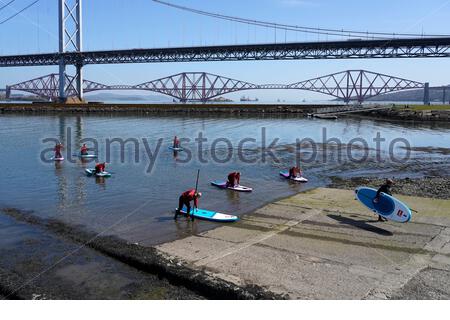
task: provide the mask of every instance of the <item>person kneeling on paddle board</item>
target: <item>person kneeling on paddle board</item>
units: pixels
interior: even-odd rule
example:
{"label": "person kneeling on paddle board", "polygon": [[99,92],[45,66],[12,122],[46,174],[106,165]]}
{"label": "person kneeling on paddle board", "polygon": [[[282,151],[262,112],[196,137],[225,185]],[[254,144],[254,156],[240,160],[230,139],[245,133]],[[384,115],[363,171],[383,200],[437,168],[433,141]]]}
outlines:
{"label": "person kneeling on paddle board", "polygon": [[83,144],[83,145],[80,150],[81,155],[87,155],[88,153],[88,149],[86,145],[87,144]]}
{"label": "person kneeling on paddle board", "polygon": [[96,163],[95,170],[95,174],[101,173],[105,171],[106,165],[106,163],[98,163],[97,165]]}
{"label": "person kneeling on paddle board", "polygon": [[[376,196],[373,201],[374,203],[378,203],[379,202],[381,197],[381,193],[384,193],[388,195],[392,196],[391,188],[394,183],[393,180],[389,179],[387,179],[385,183],[378,189]],[[386,221],[388,220],[380,215],[379,216],[378,221]]]}
{"label": "person kneeling on paddle board", "polygon": [[61,143],[57,143],[55,146],[54,150],[55,152],[55,158],[57,159],[61,159],[62,157],[61,150],[63,149],[63,145]]}
{"label": "person kneeling on paddle board", "polygon": [[[182,194],[179,199],[179,204],[175,214],[174,219],[176,220],[181,211],[184,206],[186,206],[186,213],[188,217],[190,215],[191,205],[191,201],[195,202],[194,203],[194,208],[198,208],[198,199],[202,196],[202,192],[198,192],[194,189],[190,189]],[[193,222],[194,218],[193,212],[191,215],[191,219]]]}
{"label": "person kneeling on paddle board", "polygon": [[232,187],[239,186],[240,184],[240,172],[233,172],[228,175],[226,187]]}
{"label": "person kneeling on paddle board", "polygon": [[173,142],[173,148],[180,148],[180,141],[177,136],[175,136]]}
{"label": "person kneeling on paddle board", "polygon": [[292,167],[289,171],[289,178],[295,178],[300,177],[302,176],[302,172],[299,166],[295,166],[297,167]]}

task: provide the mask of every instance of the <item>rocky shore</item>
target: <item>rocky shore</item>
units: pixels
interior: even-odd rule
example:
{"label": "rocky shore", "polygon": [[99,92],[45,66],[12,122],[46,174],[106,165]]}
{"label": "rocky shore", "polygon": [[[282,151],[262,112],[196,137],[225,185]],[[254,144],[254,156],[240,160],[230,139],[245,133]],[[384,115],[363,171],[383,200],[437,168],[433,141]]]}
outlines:
{"label": "rocky shore", "polygon": [[362,113],[363,116],[372,118],[392,120],[412,121],[437,122],[446,122],[450,121],[450,110],[417,110],[405,108],[398,108],[395,107],[387,109],[374,110]]}
{"label": "rocky shore", "polygon": [[197,113],[206,114],[210,113],[239,114],[296,114],[303,115],[320,110],[326,110],[338,108],[338,105],[298,105],[260,104],[256,105],[248,104],[224,104],[218,103],[200,104],[134,104],[107,104],[99,103],[77,104],[51,104],[37,103],[35,104],[0,104],[0,114],[11,113],[44,114],[57,114],[62,113],[85,114],[108,113],[153,114],[158,114]]}
{"label": "rocky shore", "polygon": [[[440,199],[450,199],[450,177],[423,177],[425,178],[410,179],[408,178],[395,180],[395,184],[393,188],[393,193],[404,195]],[[332,182],[329,187],[349,190],[353,190],[359,186],[365,186],[377,188],[385,182],[385,179],[356,177],[347,179],[345,179],[338,177],[332,177]]]}

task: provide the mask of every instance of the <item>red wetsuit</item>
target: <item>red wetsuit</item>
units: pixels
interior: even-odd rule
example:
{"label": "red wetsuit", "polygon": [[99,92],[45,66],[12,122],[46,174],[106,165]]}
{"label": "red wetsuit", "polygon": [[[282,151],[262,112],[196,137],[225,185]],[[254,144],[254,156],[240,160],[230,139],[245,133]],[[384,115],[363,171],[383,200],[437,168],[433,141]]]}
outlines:
{"label": "red wetsuit", "polygon": [[176,136],[173,141],[173,146],[174,148],[178,148],[180,145],[180,141]]}
{"label": "red wetsuit", "polygon": [[[187,215],[191,214],[190,213],[191,205],[191,201],[194,201],[194,207],[198,209],[198,198],[196,195],[197,191],[195,189],[191,189],[181,194],[179,199],[179,203],[178,210],[182,210],[181,209],[185,206]],[[178,211],[177,210],[177,215],[178,213]]]}
{"label": "red wetsuit", "polygon": [[84,155],[88,154],[88,149],[84,144],[81,148],[81,151],[80,151],[82,155]]}
{"label": "red wetsuit", "polygon": [[240,173],[238,172],[233,172],[228,175],[227,187],[233,187],[240,184]]}
{"label": "red wetsuit", "polygon": [[61,149],[62,151],[63,146],[61,144],[57,144],[54,149],[55,153],[55,158],[62,158]]}
{"label": "red wetsuit", "polygon": [[298,176],[301,176],[302,174],[302,172],[300,168],[298,167],[293,167],[289,170],[289,174],[290,178],[294,178]]}
{"label": "red wetsuit", "polygon": [[100,163],[96,165],[95,169],[96,173],[99,173],[104,172],[106,166],[105,163]]}

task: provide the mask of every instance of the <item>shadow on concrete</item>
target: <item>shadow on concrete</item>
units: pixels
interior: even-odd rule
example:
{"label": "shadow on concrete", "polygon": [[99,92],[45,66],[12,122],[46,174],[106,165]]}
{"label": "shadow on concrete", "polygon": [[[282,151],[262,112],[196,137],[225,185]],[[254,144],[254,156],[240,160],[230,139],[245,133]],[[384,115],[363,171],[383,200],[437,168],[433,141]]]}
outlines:
{"label": "shadow on concrete", "polygon": [[366,221],[356,220],[349,218],[337,215],[329,214],[328,217],[329,217],[339,222],[339,223],[349,225],[358,228],[381,235],[386,236],[391,236],[394,234],[393,233],[389,231],[372,225],[367,223],[368,222],[376,222],[376,220],[370,221]]}

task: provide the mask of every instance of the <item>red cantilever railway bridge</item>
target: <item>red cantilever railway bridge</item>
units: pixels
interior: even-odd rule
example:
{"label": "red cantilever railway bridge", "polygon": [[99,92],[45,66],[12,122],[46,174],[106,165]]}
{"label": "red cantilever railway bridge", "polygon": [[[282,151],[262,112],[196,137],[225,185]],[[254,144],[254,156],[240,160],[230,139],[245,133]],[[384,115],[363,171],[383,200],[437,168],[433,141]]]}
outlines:
{"label": "red cantilever railway bridge", "polygon": [[[230,93],[247,90],[265,90],[270,89],[303,90],[316,92],[339,98],[346,102],[357,101],[361,103],[369,98],[390,92],[413,89],[424,88],[428,86],[424,83],[364,70],[349,70],[302,81],[291,84],[256,84],[204,72],[197,72],[181,73],[143,83],[135,85],[107,85],[87,80],[83,80],[83,92],[90,92],[104,90],[144,90],[163,94],[177,99],[183,102],[192,101],[206,102],[211,99]],[[28,92],[53,101],[59,98],[59,74],[51,74],[41,77],[6,87],[7,97],[14,90]],[[65,93],[68,97],[78,95],[74,83],[75,77],[66,75],[67,88]]]}
{"label": "red cantilever railway bridge", "polygon": [[[366,39],[357,38],[345,40],[308,42],[205,46],[196,47],[154,48],[92,51],[84,51],[82,47],[83,40],[83,19],[82,0],[58,0],[58,12],[59,52],[20,55],[0,56],[0,67],[53,66],[58,66],[59,99],[64,102],[68,95],[75,90],[78,98],[83,99],[83,89],[90,84],[95,88],[97,84],[86,82],[83,78],[83,66],[98,64],[151,63],[178,62],[244,61],[281,60],[340,59],[407,58],[439,58],[450,57],[450,37],[446,35],[433,35],[427,36],[409,35],[405,38],[396,38],[395,33],[392,37],[369,39],[369,32]],[[158,88],[159,92],[171,95],[184,101],[191,100],[207,100],[217,92],[216,88],[211,88],[211,95],[200,93],[195,89],[193,94],[183,93],[184,89],[189,90],[181,85],[173,88]],[[301,89],[322,92],[347,99],[354,97],[350,94],[342,92],[344,85],[338,85],[334,89],[328,85],[323,89],[312,87],[302,87],[300,82],[297,87],[293,86],[283,86],[287,89]],[[362,99],[377,91],[373,85],[369,85],[366,92],[354,92],[358,99]],[[74,66],[76,71],[73,77],[66,74],[66,66]],[[278,88],[277,86],[257,86],[257,89]],[[56,77],[51,76],[41,80],[54,82]],[[170,5],[184,10],[199,11],[183,7]],[[187,78],[180,74],[168,78]],[[347,84],[347,90],[352,91],[352,86]],[[388,85],[377,88],[399,87]],[[353,32],[352,38],[356,33],[361,36],[362,32]],[[41,93],[49,88],[42,87]],[[315,79],[320,83],[324,78]],[[342,35],[347,32],[342,31],[337,34]],[[191,79],[192,74],[188,74],[187,79]],[[358,86],[354,86],[353,90],[358,90]],[[277,24],[272,24],[276,31]],[[48,96],[54,97],[49,91]],[[203,14],[212,15],[204,11]],[[207,76],[215,78],[212,74]],[[371,36],[377,35],[372,32]],[[166,4],[161,1],[156,2]]]}

